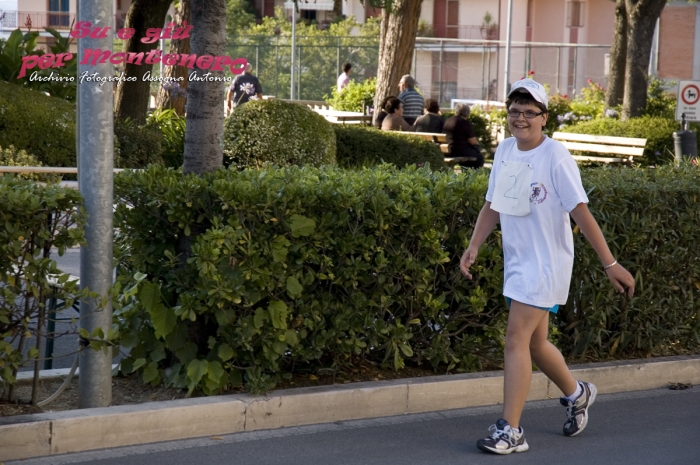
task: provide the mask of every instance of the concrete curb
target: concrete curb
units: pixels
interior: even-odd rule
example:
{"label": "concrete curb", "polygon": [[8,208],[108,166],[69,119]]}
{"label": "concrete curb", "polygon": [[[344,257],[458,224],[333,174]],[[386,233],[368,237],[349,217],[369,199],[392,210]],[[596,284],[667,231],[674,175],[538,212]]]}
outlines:
{"label": "concrete curb", "polygon": [[[276,391],[267,396],[235,395],[200,398],[0,418],[0,461],[12,460],[115,447],[267,429],[481,406],[502,403],[503,373],[499,371],[449,376],[441,376],[294,389]],[[694,355],[571,366],[574,377],[595,383],[600,394],[660,388],[671,382],[700,384],[700,355]],[[534,373],[528,401],[560,397],[561,393],[542,373]]]}

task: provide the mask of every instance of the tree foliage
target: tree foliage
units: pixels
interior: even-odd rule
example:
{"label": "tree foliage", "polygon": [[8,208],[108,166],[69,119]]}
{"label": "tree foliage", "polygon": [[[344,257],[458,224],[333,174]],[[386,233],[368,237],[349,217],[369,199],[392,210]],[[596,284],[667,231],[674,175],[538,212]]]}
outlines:
{"label": "tree foliage", "polygon": [[[372,17],[364,24],[357,23],[354,18],[348,18],[331,24],[327,29],[320,29],[314,24],[300,21],[296,28],[297,64],[302,71],[296,73],[298,80],[297,85],[300,90],[296,95],[298,99],[320,101],[335,88],[338,75],[342,72],[340,68],[345,61],[353,64],[353,78],[358,82],[376,76],[379,22]],[[290,97],[291,55],[291,24],[287,19],[283,9],[277,8],[274,17],[264,17],[261,23],[239,30],[234,36],[229,36],[227,54],[234,57],[246,57],[254,67],[254,72],[259,78],[265,93],[284,99]]]}

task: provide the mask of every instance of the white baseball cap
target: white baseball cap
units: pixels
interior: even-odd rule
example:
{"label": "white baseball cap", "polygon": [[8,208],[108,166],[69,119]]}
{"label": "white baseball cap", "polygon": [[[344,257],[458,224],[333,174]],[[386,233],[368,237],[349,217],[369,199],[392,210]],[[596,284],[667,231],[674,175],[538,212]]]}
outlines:
{"label": "white baseball cap", "polygon": [[511,90],[508,94],[508,98],[515,93],[528,93],[537,101],[547,107],[548,105],[548,96],[545,87],[532,79],[526,78],[516,82],[512,85]]}

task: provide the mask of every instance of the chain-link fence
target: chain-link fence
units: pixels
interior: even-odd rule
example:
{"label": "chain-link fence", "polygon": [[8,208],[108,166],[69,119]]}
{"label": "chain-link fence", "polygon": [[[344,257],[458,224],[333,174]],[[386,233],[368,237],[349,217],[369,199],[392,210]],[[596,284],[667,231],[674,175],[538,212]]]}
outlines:
{"label": "chain-link fence", "polygon": [[[434,98],[444,106],[449,106],[453,99],[503,100],[505,69],[505,43],[500,41],[418,38],[411,72],[417,79],[419,89],[424,96]],[[325,94],[329,96],[345,61],[353,64],[352,79],[361,80],[376,76],[379,43],[377,37],[350,37],[296,36],[296,98],[300,100],[323,100]],[[510,83],[529,75],[549,87],[551,93],[574,95],[591,80],[605,85],[606,56],[609,50],[609,45],[560,44],[548,43],[514,43],[511,49],[511,70],[509,78]],[[237,36],[228,42],[228,55],[235,57],[246,57],[253,65],[267,95],[273,95],[279,98],[289,98],[291,89],[291,37],[287,35],[270,36]]]}
{"label": "chain-link fence", "polygon": [[[348,61],[353,64],[352,77],[357,80],[363,80],[376,75],[378,54],[378,39],[373,37],[304,37],[296,36],[296,98],[300,100],[323,100],[324,95],[330,95],[343,64]],[[254,72],[260,80],[265,94],[285,99],[291,98],[291,37],[282,35],[270,36],[238,36],[229,42],[227,52],[231,57],[245,57],[254,67]]]}

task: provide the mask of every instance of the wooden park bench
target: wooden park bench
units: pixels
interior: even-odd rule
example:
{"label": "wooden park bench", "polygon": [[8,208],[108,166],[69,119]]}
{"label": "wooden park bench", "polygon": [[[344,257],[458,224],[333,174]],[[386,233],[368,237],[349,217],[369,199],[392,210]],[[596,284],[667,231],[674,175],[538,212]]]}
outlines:
{"label": "wooden park bench", "polygon": [[618,163],[630,165],[634,162],[634,157],[642,157],[647,139],[608,136],[592,135],[558,132],[554,132],[552,139],[560,141],[571,152],[574,159],[579,162],[614,163]]}
{"label": "wooden park bench", "polygon": [[325,105],[306,105],[311,109],[325,118],[329,122],[337,124],[364,124],[366,125],[371,124],[372,119],[372,115],[366,115],[361,112],[354,112],[334,110],[333,108]]}

